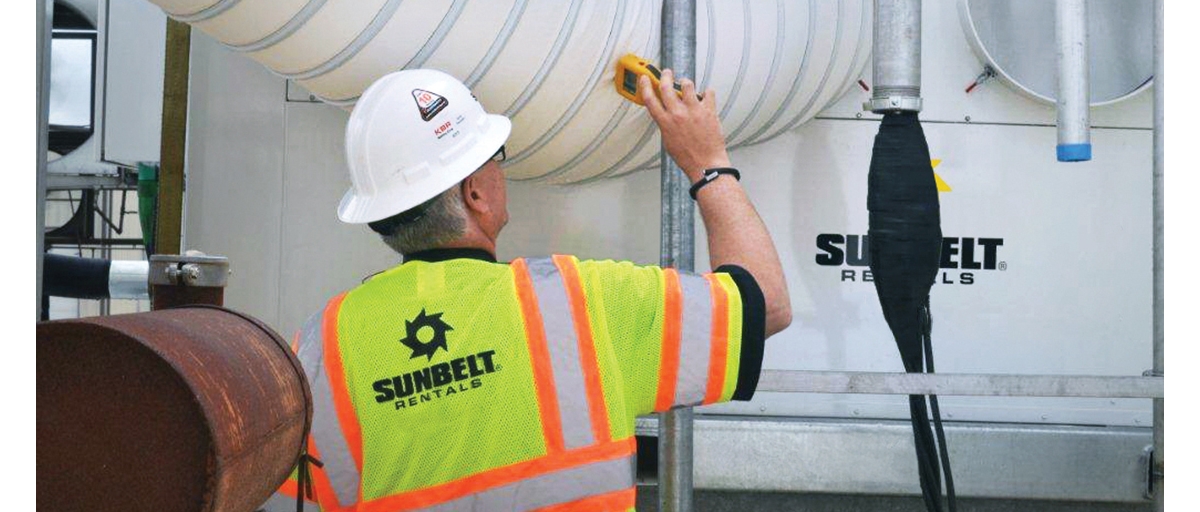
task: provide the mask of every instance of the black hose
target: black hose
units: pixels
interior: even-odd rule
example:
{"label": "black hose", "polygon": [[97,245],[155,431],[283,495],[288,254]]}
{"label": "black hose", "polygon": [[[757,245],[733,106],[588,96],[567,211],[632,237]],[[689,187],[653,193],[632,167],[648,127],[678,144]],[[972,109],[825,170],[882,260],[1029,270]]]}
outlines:
{"label": "black hose", "polygon": [[[938,441],[939,452],[944,470],[944,476],[950,512],[955,512],[956,508],[953,479],[950,467],[948,451],[937,395],[929,395],[930,406],[933,414],[934,426]],[[934,373],[934,365],[931,338],[932,321],[927,300],[924,317],[925,329],[924,347],[928,373]]]}
{"label": "black hose", "polygon": [[49,296],[85,299],[101,299],[109,297],[109,273],[111,260],[86,258],[46,253],[43,265],[43,294]]}
{"label": "black hose", "polygon": [[[939,268],[942,239],[939,202],[927,142],[915,112],[885,113],[874,143],[868,179],[870,266],[885,319],[893,333],[905,370],[912,373],[933,372],[929,296]],[[936,396],[909,395],[910,409],[922,496],[928,511],[942,512],[942,483],[944,477],[948,511],[956,512],[956,503],[945,438]],[[930,408],[933,414],[932,426],[929,418]]]}

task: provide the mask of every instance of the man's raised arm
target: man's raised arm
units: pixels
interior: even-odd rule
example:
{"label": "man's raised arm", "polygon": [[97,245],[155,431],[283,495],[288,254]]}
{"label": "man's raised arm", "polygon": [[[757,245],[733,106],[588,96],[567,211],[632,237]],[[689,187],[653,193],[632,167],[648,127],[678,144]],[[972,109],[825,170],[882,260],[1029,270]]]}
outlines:
{"label": "man's raised arm", "polygon": [[[723,173],[701,188],[695,195],[707,233],[710,262],[712,269],[728,264],[740,266],[753,275],[763,293],[766,307],[765,335],[770,336],[786,328],[791,322],[790,298],[776,248],[765,226],[739,182],[732,176]],[[694,83],[689,80],[681,80],[682,99],[677,96],[673,88],[673,73],[670,69],[662,71],[661,92],[656,97],[649,79],[643,75],[639,80],[639,93],[651,116],[660,128],[664,147],[693,184],[703,179],[705,170],[731,166],[717,112],[715,90],[709,89],[698,99]]]}

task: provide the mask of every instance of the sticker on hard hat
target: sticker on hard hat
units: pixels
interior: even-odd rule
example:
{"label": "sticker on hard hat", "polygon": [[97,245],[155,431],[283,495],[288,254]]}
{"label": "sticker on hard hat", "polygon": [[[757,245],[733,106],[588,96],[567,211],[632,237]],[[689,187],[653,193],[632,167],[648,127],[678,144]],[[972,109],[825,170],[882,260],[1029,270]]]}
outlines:
{"label": "sticker on hard hat", "polygon": [[413,89],[412,94],[416,102],[422,118],[425,122],[432,119],[448,105],[448,100],[442,96],[436,94],[429,91],[418,89]]}

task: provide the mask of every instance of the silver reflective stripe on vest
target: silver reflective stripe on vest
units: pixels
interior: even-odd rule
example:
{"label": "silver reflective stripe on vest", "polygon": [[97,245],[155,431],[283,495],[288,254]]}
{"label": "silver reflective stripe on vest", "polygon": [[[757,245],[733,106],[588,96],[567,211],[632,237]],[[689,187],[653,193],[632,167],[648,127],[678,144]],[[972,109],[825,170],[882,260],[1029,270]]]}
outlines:
{"label": "silver reflective stripe on vest", "polygon": [[680,272],[679,277],[682,299],[682,315],[679,363],[674,401],[676,405],[697,405],[703,402],[706,393],[712,337],[712,300],[710,284],[704,277]]}
{"label": "silver reflective stripe on vest", "polygon": [[586,388],[577,338],[569,301],[563,277],[550,258],[526,260],[544,325],[559,409],[565,448],[569,450],[590,445],[595,442],[591,426]]}
{"label": "silver reflective stripe on vest", "polygon": [[[256,510],[260,512],[296,512],[297,498],[276,492],[261,506]],[[303,511],[306,512],[320,512],[319,508],[317,504],[305,501]]]}
{"label": "silver reflective stripe on vest", "polygon": [[340,506],[357,503],[361,479],[337,418],[335,401],[325,369],[323,358],[324,346],[322,332],[324,311],[311,317],[304,326],[299,343],[298,357],[310,383],[314,409],[311,436],[324,466],[322,470],[329,478]]}
{"label": "silver reflective stripe on vest", "polygon": [[593,496],[611,493],[634,487],[635,459],[633,455],[612,460],[593,463],[566,469],[522,480],[419,510],[430,512],[492,511],[530,510],[573,501]]}

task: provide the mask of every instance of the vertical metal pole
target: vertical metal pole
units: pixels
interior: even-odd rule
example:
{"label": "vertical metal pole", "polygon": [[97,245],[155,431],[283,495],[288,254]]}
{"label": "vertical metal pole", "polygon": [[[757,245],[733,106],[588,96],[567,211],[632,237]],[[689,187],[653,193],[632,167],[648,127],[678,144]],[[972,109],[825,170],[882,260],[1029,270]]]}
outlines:
{"label": "vertical metal pole", "polygon": [[1090,99],[1087,20],[1086,0],[1057,0],[1055,25],[1058,47],[1057,54],[1058,70],[1057,107],[1057,128],[1058,140],[1056,150],[1058,162],[1091,161],[1091,148],[1089,126],[1090,122],[1089,113]]}
{"label": "vertical metal pole", "polygon": [[[1164,293],[1164,201],[1163,188],[1164,166],[1164,94],[1165,90],[1164,69],[1164,0],[1155,0],[1154,80],[1153,151],[1153,340],[1153,376],[1164,376],[1164,342],[1165,338],[1164,317],[1165,306]],[[1151,480],[1154,491],[1156,511],[1163,511],[1165,506],[1163,485],[1164,435],[1164,398],[1153,399],[1154,426],[1153,430],[1154,452]]]}
{"label": "vertical metal pole", "polygon": [[36,163],[37,167],[36,184],[36,294],[35,299],[37,320],[41,320],[42,312],[43,267],[47,160],[48,148],[48,111],[51,76],[51,46],[53,23],[53,0],[38,0],[36,17],[37,21],[36,31],[38,44],[36,54],[37,76],[37,130]]}
{"label": "vertical metal pole", "polygon": [[[660,414],[658,434],[658,478],[659,510],[674,512],[692,511],[693,469],[693,414],[691,408],[683,408]],[[664,147],[661,154],[661,224],[660,265],[688,271],[694,270],[694,205],[687,192],[690,183],[676,163],[668,156]],[[696,20],[696,0],[665,0],[662,9],[661,34],[662,66],[673,70],[676,77],[694,79],[695,68]]]}
{"label": "vertical metal pole", "polygon": [[920,93],[921,79],[921,0],[874,0],[873,65],[873,90],[871,100],[864,104],[864,109],[877,113],[901,111],[919,112],[922,108]]}
{"label": "vertical metal pole", "polygon": [[162,131],[160,153],[159,187],[155,227],[155,252],[161,254],[181,254],[182,222],[189,76],[190,64],[190,25],[168,18],[166,33],[165,71],[163,88]]}

